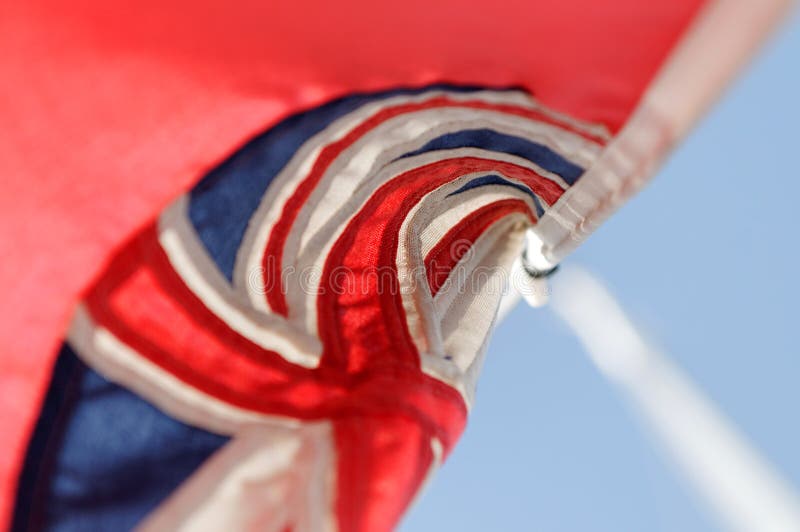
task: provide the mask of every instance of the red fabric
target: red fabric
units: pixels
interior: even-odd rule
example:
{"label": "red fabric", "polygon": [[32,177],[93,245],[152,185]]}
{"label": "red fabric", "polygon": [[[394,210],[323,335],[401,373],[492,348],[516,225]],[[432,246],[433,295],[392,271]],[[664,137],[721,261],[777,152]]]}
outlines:
{"label": "red fabric", "polygon": [[401,416],[365,416],[349,418],[335,422],[335,433],[337,452],[339,459],[337,470],[339,490],[335,508],[340,531],[360,531],[393,530],[405,510],[413,499],[416,490],[408,488],[419,486],[423,483],[434,461],[429,435],[419,425],[416,420]]}
{"label": "red fabric", "polygon": [[446,281],[454,267],[475,242],[492,224],[511,213],[517,212],[527,214],[531,219],[531,223],[535,223],[527,204],[521,200],[502,200],[487,205],[477,210],[449,230],[428,253],[424,260],[426,274],[431,295],[435,296]]}
{"label": "red fabric", "polygon": [[48,375],[56,347],[75,300],[104,266],[113,249],[252,134],[297,111],[350,92],[441,82],[526,87],[546,104],[578,117],[605,123],[614,131],[623,124],[641,93],[698,8],[701,0],[595,2],[590,0],[477,2],[472,6],[462,0],[384,4],[363,0],[339,2],[253,2],[143,1],[129,7],[95,0],[80,2],[6,2],[0,22],[0,179],[3,185],[0,200],[0,289],[3,293],[0,326],[0,414],[4,449],[0,456],[0,524],[7,519],[18,466]]}
{"label": "red fabric", "polygon": [[[264,253],[262,264],[264,271],[264,286],[274,286],[281,281],[283,252],[286,240],[299,212],[330,165],[342,152],[351,146],[366,133],[384,122],[404,113],[440,107],[462,107],[476,109],[487,109],[510,114],[522,116],[544,122],[558,125],[595,141],[603,141],[570,126],[564,121],[555,119],[542,113],[508,105],[489,105],[484,102],[476,101],[457,102],[444,96],[420,103],[399,105],[382,110],[361,124],[341,139],[326,147],[322,152],[308,175],[288,201],[272,232]],[[284,290],[273,290],[266,294],[267,301],[273,312],[286,316],[288,311]]]}
{"label": "red fabric", "polygon": [[347,290],[329,290],[319,298],[318,309],[319,334],[325,348],[325,353],[319,368],[344,368],[350,373],[362,371],[365,366],[387,363],[373,358],[373,352],[391,353],[392,363],[401,360],[410,365],[418,364],[418,355],[403,320],[405,315],[399,291],[377,286],[383,276],[370,275],[374,272],[389,271],[396,277],[396,253],[399,228],[410,210],[425,195],[458,175],[492,171],[524,183],[549,204],[555,202],[563,191],[558,184],[525,167],[502,161],[468,157],[438,161],[410,170],[379,188],[351,221],[328,255],[322,279],[330,279],[337,268],[345,267],[354,284]]}
{"label": "red fabric", "polygon": [[[445,442],[453,442],[456,436],[441,432],[441,427],[458,432],[464,417],[462,400],[456,391],[439,381],[420,373],[413,364],[398,368],[391,383],[376,372],[356,379],[349,373],[331,368],[310,369],[287,362],[280,355],[256,345],[239,335],[204,306],[176,274],[158,243],[155,227],[150,225],[125,247],[86,296],[87,309],[93,320],[150,361],[194,388],[232,405],[263,413],[303,419],[326,419],[342,414],[372,414],[383,411],[387,402],[397,409],[417,413],[417,417],[431,420],[427,425],[440,428],[432,431]],[[394,351],[378,350],[372,361],[377,366],[392,361]],[[330,319],[323,324],[333,336],[342,327],[338,320]],[[430,388],[435,390],[442,403],[430,404],[425,402]],[[417,357],[410,340],[401,346],[407,357]]]}
{"label": "red fabric", "polygon": [[[281,356],[244,339],[212,313],[182,282],[159,243],[155,225],[149,225],[126,246],[86,295],[86,307],[93,320],[144,357],[192,387],[229,404],[267,414],[304,419],[333,419],[336,427],[337,455],[337,513],[342,531],[390,530],[432,464],[430,439],[435,436],[447,453],[464,427],[466,412],[462,397],[454,388],[419,371],[419,353],[408,332],[396,268],[399,228],[419,199],[458,176],[492,170],[526,184],[550,205],[564,192],[558,184],[524,167],[502,161],[471,157],[437,161],[409,171],[380,187],[348,225],[327,258],[322,279],[340,280],[349,286],[324,286],[319,297],[318,324],[323,350],[320,367],[311,369],[288,363]],[[530,213],[530,206],[521,200],[504,200],[477,211],[471,232],[458,227],[465,236],[485,229],[491,222],[512,212]],[[349,272],[344,280],[331,274],[337,270]],[[369,272],[391,272],[390,279]]]}

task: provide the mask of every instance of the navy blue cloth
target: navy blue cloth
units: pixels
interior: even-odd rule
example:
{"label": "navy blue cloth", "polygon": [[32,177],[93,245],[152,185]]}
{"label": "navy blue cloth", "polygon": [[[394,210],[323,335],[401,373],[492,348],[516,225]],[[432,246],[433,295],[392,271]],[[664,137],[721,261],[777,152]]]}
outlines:
{"label": "navy blue cloth", "polygon": [[12,531],[41,530],[65,532],[129,530],[162,501],[203,462],[226,442],[228,438],[178,422],[131,392],[105,379],[82,362],[65,343],[56,361],[50,386],[30,444],[20,478]]}
{"label": "navy blue cloth", "polygon": [[584,172],[583,168],[566,159],[548,147],[521,137],[497,132],[490,129],[483,128],[458,131],[442,135],[431,140],[417,150],[404,154],[401,158],[419,155],[431,151],[462,148],[475,148],[515,155],[535,163],[540,167],[561,177],[569,185],[574,184]]}

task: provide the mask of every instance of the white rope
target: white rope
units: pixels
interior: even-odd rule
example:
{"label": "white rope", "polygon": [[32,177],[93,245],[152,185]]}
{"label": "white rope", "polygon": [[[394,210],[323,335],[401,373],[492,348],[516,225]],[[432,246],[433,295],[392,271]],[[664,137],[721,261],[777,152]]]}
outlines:
{"label": "white rope", "polygon": [[559,273],[551,302],[552,308],[569,326],[582,342],[599,371],[619,387],[650,427],[680,470],[724,525],[731,530],[753,532],[787,532],[800,531],[800,499],[794,491],[764,459],[675,365],[650,345],[637,330],[602,284],[585,271],[573,270]]}

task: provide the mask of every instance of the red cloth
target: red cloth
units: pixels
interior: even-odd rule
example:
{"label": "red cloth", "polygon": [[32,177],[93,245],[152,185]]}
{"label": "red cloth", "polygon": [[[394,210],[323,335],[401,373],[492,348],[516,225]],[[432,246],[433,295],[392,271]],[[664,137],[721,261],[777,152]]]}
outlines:
{"label": "red cloth", "polygon": [[290,114],[347,93],[444,82],[494,86],[523,85],[545,104],[618,131],[657,69],[703,2],[695,0],[593,2],[589,0],[472,2],[455,1],[384,3],[359,0],[340,2],[165,2],[148,0],[125,7],[110,2],[52,2],[32,1],[7,3],[0,18],[0,183],[0,240],[2,304],[0,327],[0,414],[4,447],[0,457],[0,522],[5,523],[12,502],[18,468],[58,344],[74,303],[121,242],[251,135]]}

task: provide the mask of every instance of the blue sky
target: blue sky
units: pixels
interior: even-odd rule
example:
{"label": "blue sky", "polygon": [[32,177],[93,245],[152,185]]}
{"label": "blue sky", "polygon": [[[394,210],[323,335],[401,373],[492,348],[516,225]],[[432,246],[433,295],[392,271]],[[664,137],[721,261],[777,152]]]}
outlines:
{"label": "blue sky", "polygon": [[[567,261],[587,267],[607,281],[623,306],[792,483],[800,488],[800,351],[797,340],[800,294],[799,201],[800,173],[794,159],[800,151],[800,17],[796,14],[669,160],[650,185],[600,229]],[[621,395],[593,368],[577,341],[548,310],[534,310],[522,305],[498,328],[488,354],[470,423],[459,445],[401,527],[404,532],[443,531],[674,531],[687,532],[717,530],[716,523],[661,453]]]}

